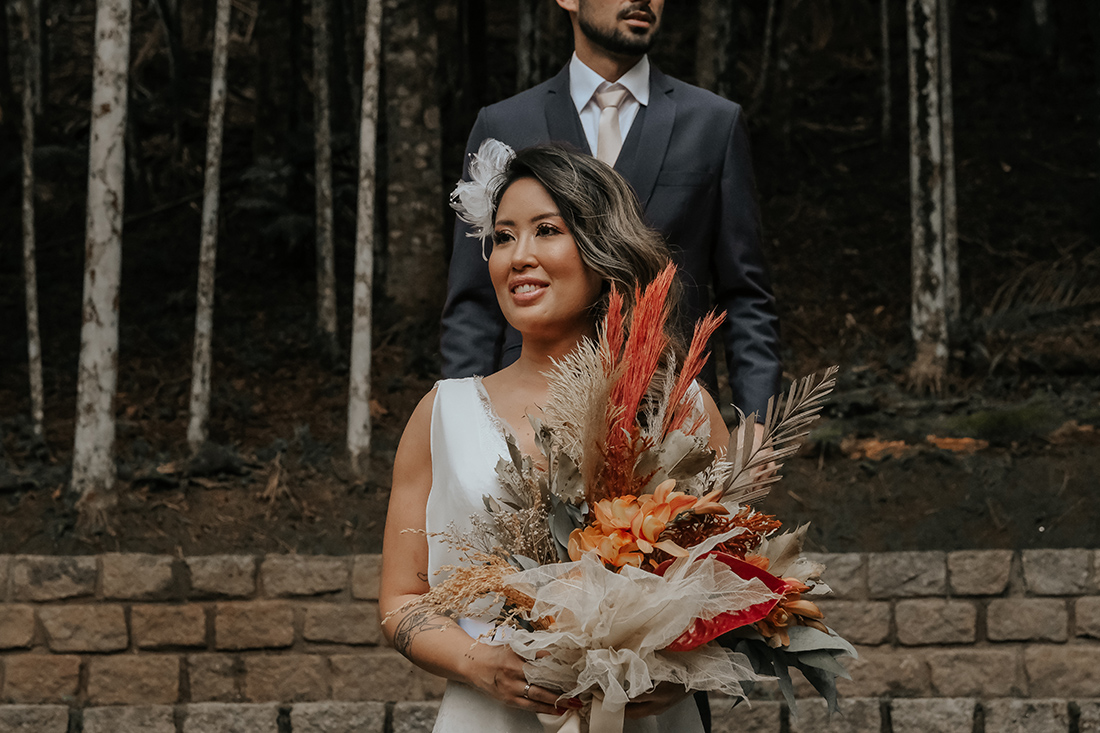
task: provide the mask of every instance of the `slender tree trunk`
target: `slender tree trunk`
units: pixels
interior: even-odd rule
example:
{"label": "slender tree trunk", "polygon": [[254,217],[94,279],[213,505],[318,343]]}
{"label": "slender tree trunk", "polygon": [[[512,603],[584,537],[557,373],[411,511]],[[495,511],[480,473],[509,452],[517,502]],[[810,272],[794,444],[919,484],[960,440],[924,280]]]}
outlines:
{"label": "slender tree trunk", "polygon": [[[34,162],[36,91],[34,72],[35,59],[39,58],[39,50],[35,42],[37,37],[31,26],[35,23],[32,0],[24,0],[21,4],[21,14],[23,22],[23,39],[24,79],[22,97],[23,125],[23,186],[22,190],[23,244],[29,378],[33,429],[36,436],[44,438],[44,395],[42,369],[41,342],[39,328],[36,264],[35,197],[35,175]],[[0,6],[0,12],[6,11]]]}
{"label": "slender tree trunk", "polygon": [[541,36],[539,18],[540,0],[519,0],[517,4],[519,16],[518,25],[518,35],[516,47],[517,55],[517,71],[516,92],[530,88],[542,81],[540,65],[541,51]]}
{"label": "slender tree trunk", "polygon": [[95,55],[89,154],[89,187],[87,207],[83,319],[77,388],[77,407],[71,488],[77,493],[82,527],[91,529],[105,525],[109,509],[116,503],[113,449],[115,436],[114,404],[117,382],[118,354],[118,301],[124,204],[125,138],[131,15],[131,0],[98,0],[95,30]]}
{"label": "slender tree trunk", "polygon": [[10,125],[13,132],[16,124],[15,117],[13,110],[16,104],[16,97],[12,82],[12,76],[9,58],[11,42],[6,4],[0,1],[0,9],[4,9],[0,14],[0,134]]}
{"label": "slender tree trunk", "polygon": [[331,148],[331,112],[329,75],[331,43],[328,19],[329,15],[328,0],[312,0],[314,81],[315,166],[318,327],[325,345],[332,357],[338,352],[337,337],[334,242]]}
{"label": "slender tree trunk", "polygon": [[35,115],[41,115],[45,101],[45,96],[48,92],[48,76],[46,72],[48,53],[48,37],[45,32],[45,15],[48,11],[48,0],[31,0],[30,4],[31,40],[35,48],[35,54],[30,71],[33,76],[33,85],[35,92]]}
{"label": "slender tree trunk", "polygon": [[881,138],[885,146],[889,141],[892,123],[891,114],[892,101],[890,80],[891,75],[889,26],[889,6],[890,0],[880,0],[881,51],[882,57],[881,65],[882,77],[881,97],[882,103]]}
{"label": "slender tree trunk", "polygon": [[733,19],[738,2],[734,0],[702,0],[699,9],[699,22],[696,58],[696,84],[727,98],[732,98],[735,44],[734,40],[736,35]]}
{"label": "slender tree trunk", "polygon": [[190,417],[187,436],[192,453],[197,453],[208,437],[210,399],[211,349],[215,282],[223,128],[226,103],[228,46],[231,0],[217,0],[211,82],[202,222],[190,404]]}
{"label": "slender tree trunk", "polygon": [[362,67],[357,53],[355,13],[355,0],[339,0],[336,7],[340,10],[345,61],[343,65],[346,76],[345,82],[349,93],[351,110],[349,126],[352,131],[358,128],[358,116],[361,110],[361,89],[359,85],[360,80],[356,78],[356,71]]}
{"label": "slender tree trunk", "polygon": [[945,254],[944,183],[941,105],[941,51],[939,37],[939,0],[907,0],[908,50],[909,56],[912,249],[912,301],[911,328],[916,350],[915,360],[910,369],[910,382],[918,389],[939,392],[947,369],[948,347]]}
{"label": "slender tree trunk", "polygon": [[767,83],[772,52],[772,47],[775,31],[775,20],[777,0],[768,0],[764,32],[764,39],[760,67],[750,106],[750,116],[754,116],[759,109],[762,102]]}
{"label": "slender tree trunk", "polygon": [[[442,132],[437,74],[439,53],[437,28],[421,21],[434,7],[434,3],[424,0],[385,0],[384,88],[380,97],[385,100],[387,200],[399,202],[385,211],[388,230],[385,288],[396,308],[414,322],[437,324],[445,288],[424,287],[423,283],[446,283],[443,230],[443,193],[441,165]],[[418,80],[415,86],[409,83],[410,78]],[[415,347],[427,346],[422,342]]]}
{"label": "slender tree trunk", "polygon": [[361,479],[367,478],[371,437],[370,394],[372,341],[373,249],[375,239],[376,151],[379,85],[380,81],[382,0],[367,0],[362,91],[357,225],[351,354],[347,444],[352,471]]}
{"label": "slender tree trunk", "polygon": [[952,58],[951,45],[951,0],[939,0],[940,82],[940,102],[943,161],[943,224],[945,295],[946,318],[949,336],[953,327],[957,326],[961,315],[961,299],[959,278],[957,208],[953,122]]}
{"label": "slender tree trunk", "polygon": [[292,159],[289,141],[298,130],[301,122],[299,106],[299,86],[302,74],[302,56],[301,51],[302,37],[302,21],[303,9],[302,0],[289,0],[289,22],[287,52],[289,65],[288,84],[288,128],[290,132],[285,158]]}

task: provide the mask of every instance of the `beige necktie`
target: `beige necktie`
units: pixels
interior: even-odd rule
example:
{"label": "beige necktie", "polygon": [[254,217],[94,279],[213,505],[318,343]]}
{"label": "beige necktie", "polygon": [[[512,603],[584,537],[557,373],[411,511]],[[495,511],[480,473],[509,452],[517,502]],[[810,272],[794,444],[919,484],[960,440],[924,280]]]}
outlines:
{"label": "beige necktie", "polygon": [[622,138],[619,124],[618,107],[627,93],[626,88],[616,85],[605,91],[596,93],[595,97],[600,110],[600,115],[598,123],[597,146],[596,157],[609,165],[614,165],[622,146]]}

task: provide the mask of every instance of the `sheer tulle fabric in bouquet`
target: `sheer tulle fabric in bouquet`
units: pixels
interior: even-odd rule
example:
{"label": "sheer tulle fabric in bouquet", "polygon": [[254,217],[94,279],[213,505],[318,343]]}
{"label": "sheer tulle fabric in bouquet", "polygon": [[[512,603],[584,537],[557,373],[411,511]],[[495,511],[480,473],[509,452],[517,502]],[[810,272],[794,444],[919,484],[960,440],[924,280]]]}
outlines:
{"label": "sheer tulle fabric in bouquet", "polygon": [[456,616],[478,616],[498,629],[493,643],[506,643],[525,660],[529,682],[562,692],[562,699],[579,698],[585,707],[557,718],[541,716],[547,730],[621,731],[627,703],[664,682],[743,697],[746,684],[775,673],[785,693],[790,693],[789,666],[798,666],[835,706],[835,676],[846,674],[837,660],[855,650],[823,625],[820,609],[805,597],[829,591],[819,577],[824,568],[801,557],[803,530],[779,535],[780,522],[752,507],[779,477],[774,468],[797,449],[833,385],[834,368],[795,383],[785,397],[770,401],[761,445],[753,440],[755,416],[745,417],[722,456],[711,449],[709,427],[695,381],[706,359],[706,343],[723,318],[712,315],[700,320],[681,364],[665,334],[674,269],[671,265],[643,292],[635,293],[630,313],[614,290],[597,339],[586,341],[555,366],[541,419],[531,418],[541,459],[536,462],[509,439],[509,456],[496,466],[506,500],[485,497],[485,515],[471,517],[471,531],[448,533],[441,538],[462,552],[470,564],[446,569],[449,575],[416,602]]}

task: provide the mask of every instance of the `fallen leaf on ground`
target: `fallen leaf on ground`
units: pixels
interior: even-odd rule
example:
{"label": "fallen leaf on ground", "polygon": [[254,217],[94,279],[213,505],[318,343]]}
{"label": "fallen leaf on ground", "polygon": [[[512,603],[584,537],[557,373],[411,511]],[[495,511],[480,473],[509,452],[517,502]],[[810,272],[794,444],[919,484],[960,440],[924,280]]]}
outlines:
{"label": "fallen leaf on ground", "polygon": [[970,455],[989,447],[988,441],[984,440],[966,437],[961,438],[943,437],[932,435],[928,435],[925,440],[941,450]]}

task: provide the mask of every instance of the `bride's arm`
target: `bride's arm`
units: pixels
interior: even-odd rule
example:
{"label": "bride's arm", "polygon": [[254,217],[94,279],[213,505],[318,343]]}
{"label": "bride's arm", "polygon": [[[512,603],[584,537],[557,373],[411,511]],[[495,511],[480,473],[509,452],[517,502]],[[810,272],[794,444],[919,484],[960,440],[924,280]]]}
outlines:
{"label": "bride's arm", "polygon": [[426,507],[432,480],[430,441],[431,417],[435,394],[434,389],[417,406],[402,436],[395,459],[392,487],[385,529],[379,609],[384,622],[382,628],[387,639],[398,651],[420,667],[436,675],[465,683],[508,705],[541,713],[562,712],[554,707],[556,693],[532,685],[524,698],[526,680],[523,671],[523,660],[506,646],[493,646],[477,643],[450,618],[415,602],[403,610],[396,611],[428,590],[428,543],[424,534]]}

